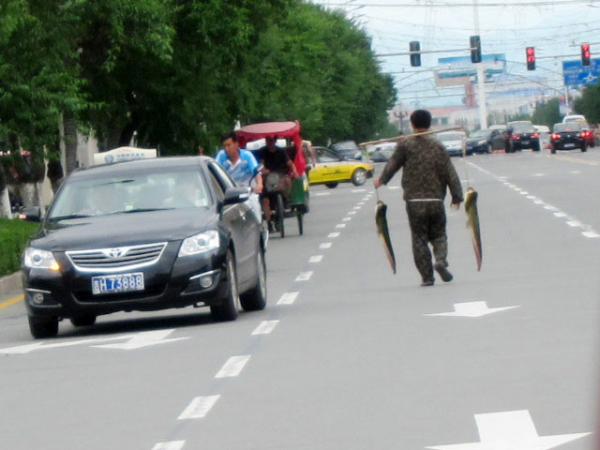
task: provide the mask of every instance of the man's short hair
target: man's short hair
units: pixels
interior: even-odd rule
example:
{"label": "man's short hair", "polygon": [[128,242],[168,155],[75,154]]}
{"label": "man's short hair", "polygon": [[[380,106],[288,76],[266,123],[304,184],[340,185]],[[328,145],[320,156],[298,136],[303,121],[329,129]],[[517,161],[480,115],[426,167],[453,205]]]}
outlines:
{"label": "man's short hair", "polygon": [[426,110],[420,109],[422,110],[416,110],[410,115],[410,119],[411,123],[414,128],[425,129],[429,129],[431,125],[432,117],[430,112]]}
{"label": "man's short hair", "polygon": [[221,141],[222,143],[229,139],[232,139],[234,143],[235,142],[238,142],[238,138],[236,133],[234,132],[236,131],[231,131],[227,133],[226,133],[221,136]]}

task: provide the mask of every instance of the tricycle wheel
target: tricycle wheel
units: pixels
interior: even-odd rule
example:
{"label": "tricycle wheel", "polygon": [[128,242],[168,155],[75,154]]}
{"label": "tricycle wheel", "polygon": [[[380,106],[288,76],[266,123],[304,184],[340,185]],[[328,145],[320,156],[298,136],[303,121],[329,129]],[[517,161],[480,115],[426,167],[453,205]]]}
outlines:
{"label": "tricycle wheel", "polygon": [[281,238],[285,238],[285,232],[284,223],[285,213],[283,195],[278,193],[277,198],[277,219],[280,235],[281,233]]}

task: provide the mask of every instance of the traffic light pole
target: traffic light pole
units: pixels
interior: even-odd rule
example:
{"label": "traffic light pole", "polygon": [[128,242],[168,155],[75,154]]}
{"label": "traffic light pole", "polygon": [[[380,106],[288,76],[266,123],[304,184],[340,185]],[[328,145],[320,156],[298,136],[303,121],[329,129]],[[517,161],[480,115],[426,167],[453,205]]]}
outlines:
{"label": "traffic light pole", "polygon": [[[478,62],[480,63],[476,63],[477,71],[477,75],[479,98],[479,109],[480,129],[487,129],[487,110],[485,90],[485,84],[483,62]],[[479,21],[478,0],[473,0],[474,14],[474,21],[475,35],[479,37]]]}

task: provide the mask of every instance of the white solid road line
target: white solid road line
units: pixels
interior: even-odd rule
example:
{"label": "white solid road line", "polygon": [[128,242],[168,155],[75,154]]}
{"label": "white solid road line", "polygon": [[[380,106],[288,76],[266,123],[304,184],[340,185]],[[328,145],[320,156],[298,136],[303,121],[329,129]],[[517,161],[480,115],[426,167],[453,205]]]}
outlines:
{"label": "white solid road line", "polygon": [[180,450],[184,447],[185,443],[185,441],[172,441],[170,442],[162,442],[158,443],[154,446],[152,450]]}
{"label": "white solid road line", "polygon": [[271,320],[269,321],[265,321],[261,322],[258,326],[252,333],[252,335],[263,335],[270,334],[274,329],[280,321],[278,320]]}
{"label": "white solid road line", "polygon": [[195,397],[192,401],[188,406],[182,413],[178,418],[178,420],[195,419],[204,418],[216,403],[220,397],[220,395],[213,395],[215,396]]}
{"label": "white solid road line", "polygon": [[548,436],[539,436],[530,414],[528,410],[474,415],[480,438],[480,443],[470,443],[426,447],[429,449],[436,450],[484,450],[490,449],[499,450],[510,450],[514,449],[525,450],[543,450],[555,448],[565,443],[573,441],[592,434],[591,432]]}
{"label": "white solid road line", "polygon": [[340,232],[333,232],[328,235],[328,238],[336,238],[340,236]]}
{"label": "white solid road line", "polygon": [[215,378],[222,378],[235,377],[239,375],[251,357],[251,355],[242,355],[240,356],[236,356],[230,357],[221,369],[216,375]]}
{"label": "white solid road line", "polygon": [[329,243],[323,243],[318,247],[321,249],[327,249],[331,248],[332,244],[333,243],[327,242]]}
{"label": "white solid road line", "polygon": [[309,281],[313,274],[313,271],[309,271],[307,272],[301,272],[297,277],[295,280],[296,282],[303,281]]}
{"label": "white solid road line", "polygon": [[311,256],[309,259],[309,263],[317,263],[321,262],[324,256],[322,255],[314,255],[316,256]]}
{"label": "white solid road line", "polygon": [[299,294],[299,292],[292,292],[290,293],[286,293],[282,295],[282,296],[277,303],[277,305],[290,305],[294,303],[297,298]]}

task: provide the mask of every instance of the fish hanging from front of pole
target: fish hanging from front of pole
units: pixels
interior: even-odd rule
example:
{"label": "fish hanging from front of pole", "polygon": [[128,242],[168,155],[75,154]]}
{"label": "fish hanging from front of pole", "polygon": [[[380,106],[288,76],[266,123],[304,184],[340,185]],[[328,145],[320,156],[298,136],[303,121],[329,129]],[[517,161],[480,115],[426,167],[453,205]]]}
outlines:
{"label": "fish hanging from front of pole", "polygon": [[396,262],[394,253],[389,233],[389,229],[387,219],[387,205],[378,199],[376,206],[376,214],[375,218],[378,236],[383,240],[384,249],[387,257],[390,263],[393,273],[396,274]]}
{"label": "fish hanging from front of pole", "polygon": [[467,217],[467,227],[470,231],[477,263],[477,270],[480,271],[482,264],[482,248],[480,228],[479,217],[477,207],[477,203],[478,193],[472,187],[468,187],[465,194],[465,209]]}

